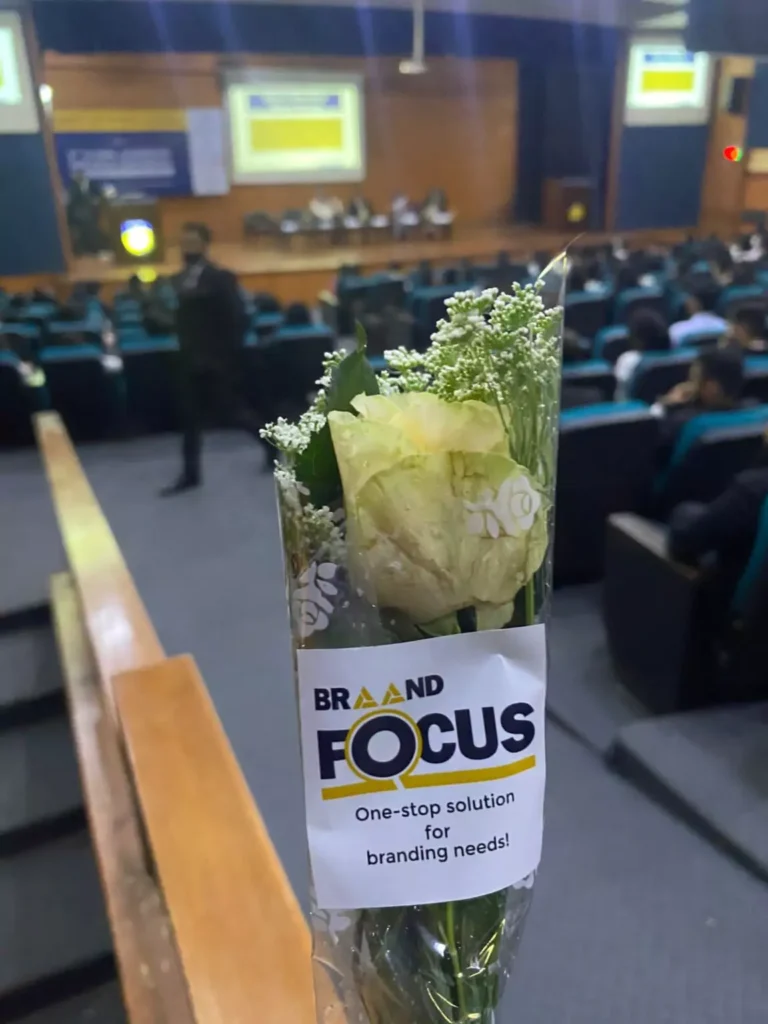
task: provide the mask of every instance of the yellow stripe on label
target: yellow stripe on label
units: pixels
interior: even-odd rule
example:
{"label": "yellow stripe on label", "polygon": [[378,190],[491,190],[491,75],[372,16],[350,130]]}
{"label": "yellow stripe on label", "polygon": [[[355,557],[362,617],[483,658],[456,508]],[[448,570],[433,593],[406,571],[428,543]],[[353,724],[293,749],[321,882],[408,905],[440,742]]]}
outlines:
{"label": "yellow stripe on label", "polygon": [[378,781],[366,781],[335,787],[323,788],[322,793],[323,800],[330,800],[396,790],[397,786],[393,779]]}
{"label": "yellow stripe on label", "polygon": [[501,780],[534,768],[536,764],[536,756],[531,756],[509,764],[488,768],[460,770],[449,772],[442,772],[419,776],[406,776],[401,779],[404,788],[409,789],[424,788]]}
{"label": "yellow stripe on label", "polygon": [[120,109],[60,110],[54,109],[54,131],[58,133],[153,132],[186,131],[187,127],[186,114],[185,110],[167,109]]}
{"label": "yellow stripe on label", "polygon": [[642,75],[641,92],[691,92],[694,87],[695,76],[693,70],[685,69],[681,70],[645,70]]}
{"label": "yellow stripe on label", "polygon": [[251,150],[256,153],[291,150],[341,150],[343,143],[343,122],[339,117],[333,118],[298,118],[252,119],[250,126]]}

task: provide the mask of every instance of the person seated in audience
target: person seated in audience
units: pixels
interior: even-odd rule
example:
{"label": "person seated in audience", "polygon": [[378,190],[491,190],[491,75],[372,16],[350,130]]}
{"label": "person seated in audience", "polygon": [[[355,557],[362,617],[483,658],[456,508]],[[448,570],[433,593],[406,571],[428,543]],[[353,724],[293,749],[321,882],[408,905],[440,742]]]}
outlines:
{"label": "person seated in audience", "polygon": [[669,336],[673,347],[684,346],[687,339],[705,332],[725,332],[728,326],[726,321],[711,311],[712,290],[700,287],[688,293],[684,305],[687,318],[672,324],[669,329]]}
{"label": "person seated in audience", "polygon": [[688,380],[677,385],[655,404],[651,411],[661,418],[658,452],[660,465],[667,465],[682,429],[692,418],[705,413],[732,411],[740,408],[744,379],[743,357],[736,348],[712,348],[701,352],[691,365]]}
{"label": "person seated in audience", "polygon": [[766,313],[764,307],[759,305],[746,305],[738,308],[729,319],[729,326],[725,344],[738,347],[746,354],[765,354],[768,350],[768,341],[766,341]]}
{"label": "person seated in audience", "polygon": [[617,269],[615,281],[615,288],[616,292],[631,289],[638,287],[638,274],[636,269],[630,265],[622,264]]}
{"label": "person seated in audience", "polygon": [[[603,394],[598,388],[563,379],[561,390],[561,409],[567,409],[603,403],[605,399]],[[590,358],[590,343],[584,339],[574,330],[566,328],[563,333],[563,362],[565,366],[573,365]]]}
{"label": "person seated in audience", "polygon": [[568,294],[584,292],[586,290],[587,278],[583,267],[579,264],[574,264],[569,270],[566,282],[566,293]]}
{"label": "person seated in audience", "polygon": [[669,519],[668,550],[671,558],[689,564],[706,564],[711,571],[709,595],[718,599],[713,611],[722,613],[729,606],[736,586],[748,563],[759,526],[762,508],[768,496],[768,431],[766,431],[761,451],[754,465],[738,474],[720,496],[708,504],[686,502],[674,509]]}
{"label": "person seated in audience", "polygon": [[629,383],[643,355],[670,351],[670,337],[666,322],[659,313],[649,310],[640,310],[631,316],[628,324],[629,334],[628,342],[629,348],[617,360],[614,370],[617,383],[616,400],[625,400]]}

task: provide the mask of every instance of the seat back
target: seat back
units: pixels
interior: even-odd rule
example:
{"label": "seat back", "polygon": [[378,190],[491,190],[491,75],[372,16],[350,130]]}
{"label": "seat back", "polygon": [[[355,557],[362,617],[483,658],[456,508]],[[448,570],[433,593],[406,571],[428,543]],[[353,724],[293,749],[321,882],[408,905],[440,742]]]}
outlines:
{"label": "seat back", "polygon": [[732,286],[725,288],[721,293],[717,305],[717,313],[727,319],[739,307],[746,304],[753,305],[759,301],[767,298],[765,286],[759,284],[753,285]]}
{"label": "seat back", "polygon": [[755,399],[761,403],[768,404],[768,356],[756,356],[745,359],[745,371],[744,396],[750,399]]}
{"label": "seat back", "polygon": [[0,446],[27,443],[32,440],[32,431],[30,415],[31,410],[26,388],[18,370],[18,358],[12,353],[0,350]]}
{"label": "seat back", "polygon": [[697,350],[684,348],[673,352],[642,356],[628,384],[628,394],[630,398],[652,404],[676,385],[687,379],[691,364],[698,354]]}
{"label": "seat back", "polygon": [[555,577],[559,583],[584,581],[599,578],[603,568],[605,526],[609,514],[621,511],[637,511],[644,508],[651,492],[659,423],[642,402],[625,402],[600,405],[566,411],[561,415],[557,491],[555,543]]}
{"label": "seat back", "polygon": [[734,593],[731,608],[734,623],[724,669],[723,690],[731,699],[750,700],[765,700],[768,696],[768,631],[765,626],[768,621],[768,498],[762,508],[757,534],[750,558]]}
{"label": "seat back", "polygon": [[45,373],[52,408],[59,412],[71,436],[76,440],[96,439],[105,437],[116,420],[117,413],[114,390],[111,386],[102,364],[100,351],[95,345],[78,345],[69,347],[43,348],[40,353],[40,364]]}
{"label": "seat back", "polygon": [[623,325],[612,325],[599,330],[595,337],[594,348],[594,358],[605,360],[614,365],[621,354],[629,350],[630,345],[628,328]]}
{"label": "seat back", "polygon": [[[735,475],[753,464],[760,450],[768,416],[764,422],[738,423],[711,428],[695,438],[679,460],[672,463],[658,483],[655,509],[660,518],[666,518],[675,507],[685,501],[709,502],[715,500],[728,486]],[[728,414],[738,420],[738,413]]]}
{"label": "seat back", "polygon": [[575,330],[579,334],[585,337],[594,338],[599,330],[608,324],[610,308],[610,299],[607,295],[585,292],[574,292],[566,296],[564,320],[565,327]]}
{"label": "seat back", "polygon": [[328,330],[316,325],[302,328],[282,328],[264,343],[246,345],[245,352],[246,391],[250,401],[268,421],[279,415],[294,415],[307,409],[309,396],[316,390],[316,383],[322,375],[325,353],[334,348],[334,337]]}
{"label": "seat back", "polygon": [[121,344],[121,351],[126,391],[128,424],[136,431],[152,433],[177,429],[179,425],[177,391],[178,353],[179,347],[175,337],[162,338],[149,338],[142,340],[126,341]]}
{"label": "seat back", "polygon": [[625,289],[616,296],[614,306],[614,320],[618,323],[626,323],[632,315],[640,311],[649,311],[656,312],[663,316],[667,314],[665,294],[662,288],[657,287],[635,288]]}
{"label": "seat back", "polygon": [[595,388],[601,392],[606,402],[610,402],[613,398],[616,386],[616,380],[612,366],[606,361],[599,359],[592,359],[577,363],[565,365],[563,369],[563,383]]}

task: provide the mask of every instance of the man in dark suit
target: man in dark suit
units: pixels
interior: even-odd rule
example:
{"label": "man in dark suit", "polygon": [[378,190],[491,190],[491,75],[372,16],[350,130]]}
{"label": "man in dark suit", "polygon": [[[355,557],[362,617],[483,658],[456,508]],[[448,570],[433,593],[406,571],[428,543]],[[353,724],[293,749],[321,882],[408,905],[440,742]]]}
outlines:
{"label": "man in dark suit", "polygon": [[180,349],[179,368],[179,398],[183,437],[182,453],[183,463],[182,473],[175,483],[160,493],[169,496],[200,486],[202,434],[206,417],[212,413],[217,420],[245,429],[258,440],[261,420],[245,403],[240,386],[244,339],[247,327],[247,317],[236,277],[230,272],[213,264],[207,256],[212,234],[205,224],[187,223],[182,230],[181,247],[184,268],[174,281],[178,302],[176,326]]}

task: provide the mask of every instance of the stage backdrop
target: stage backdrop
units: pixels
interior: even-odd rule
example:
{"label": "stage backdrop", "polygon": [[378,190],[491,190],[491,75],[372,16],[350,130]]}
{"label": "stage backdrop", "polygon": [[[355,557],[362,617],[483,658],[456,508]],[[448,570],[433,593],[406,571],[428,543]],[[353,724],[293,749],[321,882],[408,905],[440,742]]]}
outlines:
{"label": "stage backdrop", "polygon": [[[429,74],[419,77],[399,75],[396,60],[388,58],[352,59],[268,55],[264,57],[244,56],[238,64],[352,73],[363,76],[365,97],[366,178],[362,183],[328,185],[324,188],[346,200],[362,192],[379,210],[388,207],[395,191],[401,190],[420,202],[431,188],[444,188],[463,225],[494,224],[508,218],[515,190],[517,154],[517,67],[514,61],[431,58]],[[86,124],[88,111],[157,112],[179,119],[161,123],[167,127],[180,124],[186,110],[220,108],[222,103],[218,54],[196,54],[80,56],[45,54],[45,79],[52,88],[56,125],[66,125],[73,111],[78,124]],[[189,198],[161,191],[161,214],[167,239],[174,241],[184,220],[206,220],[219,241],[236,242],[243,238],[243,215],[258,209],[277,215],[286,209],[305,206],[317,188],[310,184],[236,186],[225,196]],[[181,132],[175,143],[164,130],[149,148],[165,150],[165,170],[173,152],[179,159],[179,173],[165,177],[166,183],[183,184]],[[125,153],[129,141],[109,132],[100,140],[113,156],[120,148],[108,139],[120,140]],[[81,150],[82,139],[60,142],[68,154]],[[151,173],[160,168],[158,153]]]}
{"label": "stage backdrop", "polygon": [[60,174],[64,185],[68,187],[76,173],[81,172],[90,180],[104,186],[113,186],[119,193],[140,192],[155,196],[222,195],[229,190],[223,148],[223,115],[219,109],[199,108],[189,110],[167,109],[95,109],[56,110],[54,114],[55,143]]}

